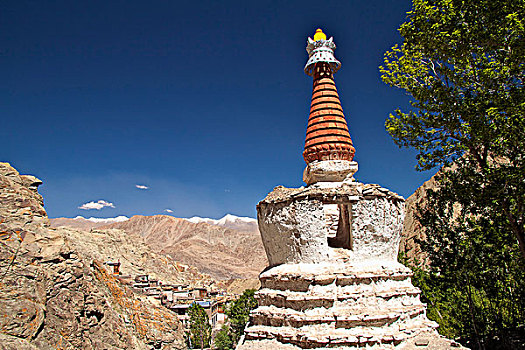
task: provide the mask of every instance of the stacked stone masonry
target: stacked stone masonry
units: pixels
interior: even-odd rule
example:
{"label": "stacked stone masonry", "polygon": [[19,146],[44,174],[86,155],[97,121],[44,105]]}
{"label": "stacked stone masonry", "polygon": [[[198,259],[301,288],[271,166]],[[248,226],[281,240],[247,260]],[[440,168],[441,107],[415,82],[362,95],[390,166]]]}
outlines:
{"label": "stacked stone masonry", "polygon": [[[338,187],[324,188],[312,186],[295,189],[279,186],[258,205],[258,221],[263,241],[269,261],[270,267],[285,263],[309,263],[332,262],[339,260],[344,262],[377,259],[396,261],[399,247],[392,242],[399,240],[404,214],[404,201],[402,197],[378,185],[355,183],[341,183]],[[339,241],[334,240],[334,231],[341,236]],[[340,241],[350,241],[349,245],[340,246]]]}
{"label": "stacked stone masonry", "polygon": [[259,306],[252,312],[249,325],[245,331],[245,345],[241,349],[257,349],[254,345],[259,343],[261,350],[266,340],[301,348],[348,348],[367,347],[385,349],[394,348],[423,332],[435,334],[437,324],[427,319],[425,306],[420,300],[420,292],[411,282],[412,271],[396,261],[398,244],[404,216],[404,198],[378,185],[354,183],[335,183],[330,186],[312,186],[295,189],[276,187],[258,206],[258,219],[261,233],[271,267],[260,275],[261,288],[256,294]]}
{"label": "stacked stone masonry", "polygon": [[271,339],[305,348],[381,346],[394,346],[423,331],[429,331],[436,325],[425,317],[425,307],[419,299],[419,290],[411,285],[410,279],[411,271],[399,264],[391,264],[387,266],[352,265],[348,264],[329,265],[325,264],[293,264],[280,266],[261,275],[262,286],[256,296],[260,306],[252,313],[250,326],[246,331],[246,340]]}

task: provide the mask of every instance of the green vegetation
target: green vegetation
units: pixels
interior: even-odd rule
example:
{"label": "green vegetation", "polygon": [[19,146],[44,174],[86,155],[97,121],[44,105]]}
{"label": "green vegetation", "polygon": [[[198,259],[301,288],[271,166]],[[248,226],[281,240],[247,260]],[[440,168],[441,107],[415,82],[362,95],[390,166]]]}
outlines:
{"label": "green vegetation", "polygon": [[406,112],[399,110],[387,120],[386,126],[397,145],[416,148],[419,169],[428,169],[455,161],[461,176],[453,181],[468,187],[468,196],[461,201],[464,208],[474,214],[486,215],[485,211],[493,209],[505,215],[507,228],[515,237],[525,259],[525,187],[523,181],[525,170],[525,89],[525,0],[414,0],[413,10],[409,13],[408,21],[401,25],[399,30],[405,41],[400,47],[396,45],[385,54],[384,67],[380,67],[382,78],[386,83],[403,89],[412,97],[411,103],[413,110]]}
{"label": "green vegetation", "polygon": [[444,165],[437,180],[439,188],[428,193],[428,203],[418,210],[418,218],[424,227],[427,239],[420,243],[429,260],[429,268],[416,269],[415,281],[429,305],[429,317],[441,324],[440,331],[447,336],[470,339],[469,346],[477,348],[516,348],[516,343],[511,344],[511,334],[518,334],[525,323],[525,178],[525,0],[413,0],[413,8],[399,30],[404,42],[385,53],[384,65],[380,69],[384,83],[404,89],[411,98],[411,109],[405,112],[398,109],[386,122],[386,128],[398,146],[416,148],[419,170],[425,170]]}
{"label": "green vegetation", "polygon": [[211,327],[209,323],[209,318],[204,308],[197,303],[193,303],[188,310],[189,320],[189,332],[187,336],[189,348],[198,348],[202,349],[206,348],[210,346],[211,334]]}
{"label": "green vegetation", "polygon": [[234,349],[236,345],[243,333],[246,325],[248,323],[250,311],[257,306],[257,302],[254,297],[255,290],[251,289],[248,289],[236,300],[231,303],[226,310],[226,314],[228,317],[228,325],[225,325],[218,333],[215,339],[215,348],[221,350]]}
{"label": "green vegetation", "polygon": [[222,350],[228,350],[233,349],[235,348],[235,344],[231,334],[230,329],[228,325],[223,325],[221,329],[216,335],[214,341],[215,349]]}

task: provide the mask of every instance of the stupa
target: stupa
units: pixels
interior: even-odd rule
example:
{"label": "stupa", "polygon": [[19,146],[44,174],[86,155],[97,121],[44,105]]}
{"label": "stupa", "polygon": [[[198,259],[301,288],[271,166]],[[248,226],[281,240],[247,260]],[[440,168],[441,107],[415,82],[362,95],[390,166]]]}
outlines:
{"label": "stupa", "polygon": [[398,248],[404,217],[404,198],[379,185],[359,183],[353,176],[359,167],[354,160],[355,149],[350,136],[333,77],[342,64],[334,57],[335,43],[318,28],[313,39],[308,38],[307,51],[310,57],[303,71],[313,77],[313,91],[303,156],[307,164],[302,178],[307,186],[299,188],[277,187],[257,205],[259,227],[270,266],[260,274],[261,288],[255,295],[259,305],[251,314],[240,349],[350,348],[369,348],[386,349],[403,347],[421,333],[437,338],[437,324],[426,317],[426,306],[420,300],[420,290],[411,284],[412,271],[397,261]]}

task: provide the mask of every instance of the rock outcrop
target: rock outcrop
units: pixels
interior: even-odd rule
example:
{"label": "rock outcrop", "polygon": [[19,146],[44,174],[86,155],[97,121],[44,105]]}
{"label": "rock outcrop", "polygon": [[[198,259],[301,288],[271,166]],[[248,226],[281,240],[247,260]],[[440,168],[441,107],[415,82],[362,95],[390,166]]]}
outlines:
{"label": "rock outcrop", "polygon": [[424,229],[416,218],[416,214],[418,206],[423,207],[426,205],[426,190],[436,188],[436,184],[435,175],[434,175],[415,191],[406,201],[406,213],[400,244],[400,252],[411,261],[414,259],[420,263],[422,263],[424,259],[420,246],[417,244],[417,240],[421,240],[425,238],[424,233]]}
{"label": "rock outcrop", "polygon": [[253,279],[239,279],[223,280],[218,282],[218,285],[222,288],[220,289],[226,290],[228,294],[238,295],[242,295],[245,290],[251,289],[258,290],[261,286],[260,280],[252,278]]}
{"label": "rock outcrop", "polygon": [[[428,190],[439,190],[439,185],[438,180],[445,171],[455,171],[458,165],[452,164],[450,167],[441,169],[434,175],[420,186],[406,201],[406,212],[400,244],[400,252],[412,262],[419,265],[428,263],[426,256],[417,242],[418,240],[423,242],[426,238],[424,229],[416,217],[418,208],[424,208],[428,206]],[[454,217],[459,214],[460,206],[454,205]]]}
{"label": "rock outcrop", "polygon": [[[100,260],[96,259],[97,252],[87,252],[94,246],[82,247],[90,239],[85,237],[85,232],[65,229],[53,229],[48,226],[49,222],[43,206],[43,200],[36,190],[42,182],[34,177],[21,175],[7,163],[0,163],[0,349],[185,349],[182,328],[176,315],[137,296],[107,273]],[[118,250],[118,243],[113,247]]]}

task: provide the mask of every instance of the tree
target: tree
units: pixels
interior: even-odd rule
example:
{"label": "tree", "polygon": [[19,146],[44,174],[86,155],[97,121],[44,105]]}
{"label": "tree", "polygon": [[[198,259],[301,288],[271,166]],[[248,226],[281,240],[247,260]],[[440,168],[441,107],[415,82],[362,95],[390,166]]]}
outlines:
{"label": "tree", "polygon": [[189,333],[188,337],[190,342],[191,348],[199,347],[202,349],[209,347],[211,338],[211,327],[209,323],[209,318],[205,311],[203,307],[197,303],[193,303],[188,309],[189,321]]}
{"label": "tree", "polygon": [[235,344],[236,344],[242,335],[245,327],[248,322],[249,318],[250,311],[257,306],[257,302],[254,297],[255,291],[254,289],[249,289],[244,291],[242,295],[238,299],[234,301],[226,311],[226,315],[228,316],[230,325],[231,334]]}
{"label": "tree", "polygon": [[398,109],[386,122],[387,129],[399,147],[414,147],[418,152],[418,168],[424,170],[454,162],[459,175],[450,184],[462,189],[462,196],[455,196],[464,213],[481,216],[504,215],[504,227],[512,233],[520,248],[521,256],[525,259],[525,132],[525,0],[414,0],[406,22],[398,29],[405,41],[385,53],[384,66],[380,67],[383,81],[390,85],[403,89],[412,97],[411,105],[414,109],[404,112]]}
{"label": "tree", "polygon": [[[386,121],[386,128],[398,146],[416,148],[419,170],[443,166],[437,178],[438,189],[427,192],[428,202],[418,210],[416,217],[425,229],[426,239],[420,243],[430,262],[429,268],[415,268],[414,282],[422,289],[422,295],[429,308],[429,317],[438,322],[442,333],[470,340],[469,347],[480,348],[517,348],[508,335],[522,332],[525,319],[525,92],[525,0],[413,0],[413,7],[399,31],[404,41],[385,53],[384,64],[380,69],[383,81],[390,85],[403,89],[411,98],[409,111],[396,110]],[[509,340],[508,345],[495,339]]]}
{"label": "tree", "polygon": [[229,304],[226,310],[226,314],[228,317],[228,324],[223,326],[221,330],[217,334],[214,341],[215,348],[219,350],[231,350],[235,347],[243,333],[245,327],[248,322],[250,311],[257,306],[257,302],[254,297],[255,291],[254,289],[246,289],[240,297]]}
{"label": "tree", "polygon": [[230,329],[227,325],[223,325],[221,329],[216,335],[214,341],[215,349],[220,350],[230,350],[234,348],[235,346],[230,330]]}
{"label": "tree", "polygon": [[446,176],[438,176],[441,187],[436,190],[427,192],[427,204],[419,209],[417,218],[425,229],[426,239],[418,241],[423,251],[430,259],[431,264],[427,267],[408,261],[414,271],[413,283],[422,290],[422,299],[428,306],[428,317],[440,324],[439,332],[449,337],[460,337],[469,348],[484,349],[515,349],[519,347],[513,339],[513,334],[524,334],[525,312],[525,261],[521,258],[518,246],[514,238],[505,228],[506,220],[504,215],[489,217],[465,215],[451,199],[451,192],[456,192],[455,187],[450,185]]}
{"label": "tree", "polygon": [[226,314],[228,317],[228,325],[223,326],[221,330],[218,333],[215,339],[215,348],[219,350],[227,350],[235,348],[235,347],[243,333],[245,327],[248,322],[250,311],[257,306],[257,302],[254,297],[255,291],[254,289],[246,289],[239,298],[229,304],[226,310]]}

